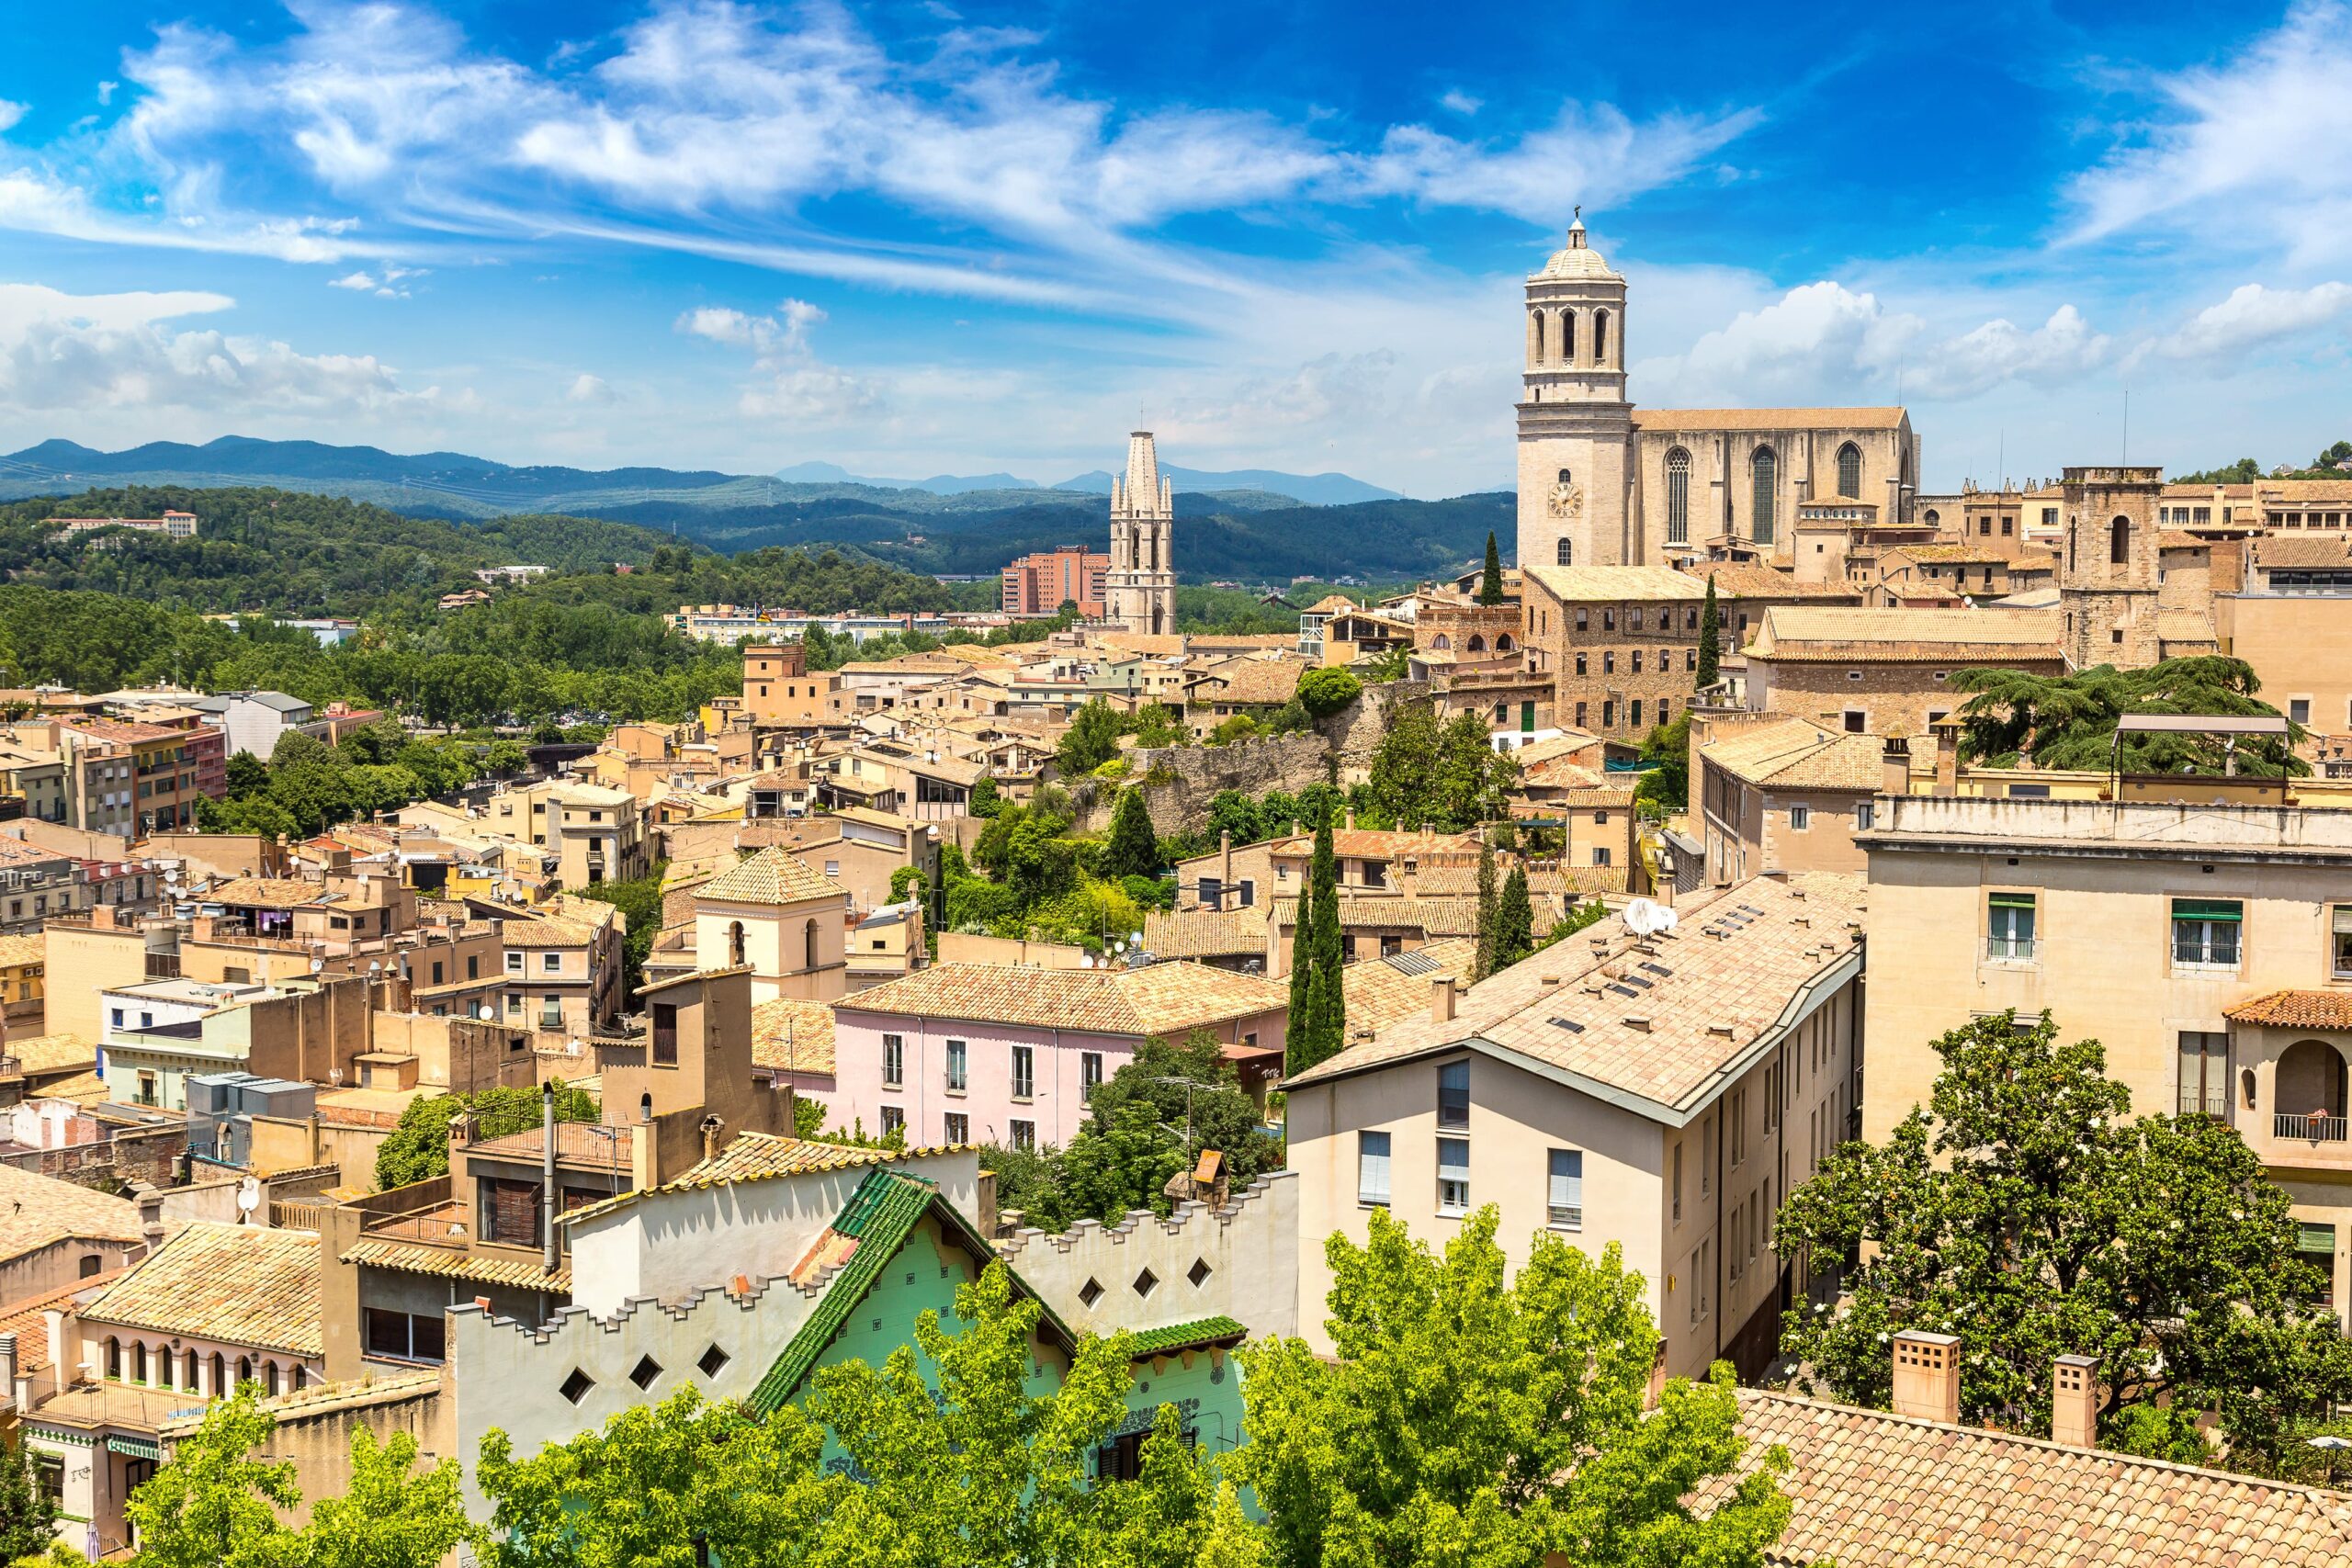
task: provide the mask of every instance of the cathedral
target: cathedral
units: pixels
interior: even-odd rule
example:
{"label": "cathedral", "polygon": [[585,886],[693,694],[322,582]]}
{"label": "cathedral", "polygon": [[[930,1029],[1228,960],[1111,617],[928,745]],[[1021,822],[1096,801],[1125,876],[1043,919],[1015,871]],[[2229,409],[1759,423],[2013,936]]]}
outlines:
{"label": "cathedral", "polygon": [[1644,411],[1629,402],[1626,385],[1627,284],[1589,244],[1579,217],[1562,249],[1526,281],[1523,391],[1518,415],[1518,561],[1523,566],[1667,564],[1702,558],[1749,559],[1802,570],[1796,525],[1799,503],[1839,502],[1839,513],[1863,526],[1908,523],[1916,492],[1920,453],[1905,411],[1898,407]]}
{"label": "cathedral", "polygon": [[1175,632],[1175,576],[1172,565],[1172,486],[1159,472],[1152,433],[1132,432],[1125,469],[1112,481],[1110,569],[1105,579],[1106,617],[1110,624],[1129,633],[1155,636]]}

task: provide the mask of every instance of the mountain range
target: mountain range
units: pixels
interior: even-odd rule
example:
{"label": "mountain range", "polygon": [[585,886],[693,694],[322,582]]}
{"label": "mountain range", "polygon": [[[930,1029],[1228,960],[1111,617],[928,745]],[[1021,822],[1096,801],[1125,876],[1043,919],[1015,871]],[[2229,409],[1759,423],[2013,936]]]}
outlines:
{"label": "mountain range", "polygon": [[[1163,463],[1161,470],[1178,492],[1214,493],[1240,491],[1262,491],[1311,506],[1405,499],[1398,493],[1337,472],[1306,475],[1264,469],[1205,471]],[[775,478],[791,482],[859,486],[889,490],[918,490],[946,497],[978,491],[1053,490],[1107,495],[1113,489],[1113,474],[1107,470],[1091,470],[1049,486],[1002,472],[974,476],[938,475],[918,480],[857,475],[831,463],[812,460],[777,470]]]}

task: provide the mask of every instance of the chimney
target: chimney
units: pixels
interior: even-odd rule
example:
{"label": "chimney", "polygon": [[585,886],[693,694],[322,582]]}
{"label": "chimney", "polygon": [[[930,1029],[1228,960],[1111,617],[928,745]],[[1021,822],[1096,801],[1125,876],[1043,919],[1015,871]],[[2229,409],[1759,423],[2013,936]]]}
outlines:
{"label": "chimney", "polygon": [[[0,1333],[0,1388],[13,1393],[16,1388],[18,1361],[17,1336],[14,1332]],[[19,1416],[29,1413],[20,1405],[18,1412]]]}
{"label": "chimney", "polygon": [[553,1081],[542,1083],[543,1182],[543,1272],[550,1276],[557,1272],[560,1262],[556,1221],[560,1212],[557,1176],[557,1124]]}
{"label": "chimney", "polygon": [[2069,1354],[2053,1359],[2052,1441],[2065,1446],[2087,1449],[2096,1448],[2096,1427],[2099,1396],[2096,1358]]}
{"label": "chimney", "polygon": [[1899,1416],[1956,1425],[1959,1418],[1959,1339],[1955,1336],[1906,1329],[1894,1335],[1893,1342],[1893,1409]]}
{"label": "chimney", "polygon": [[1438,976],[1431,979],[1431,1018],[1434,1022],[1443,1023],[1451,1021],[1455,1018],[1456,1001],[1456,981],[1453,976]]}
{"label": "chimney", "polygon": [[1957,795],[1957,754],[1959,727],[1956,721],[1947,718],[1931,727],[1935,731],[1936,752],[1934,794],[1937,797],[1949,798]]}
{"label": "chimney", "polygon": [[1892,795],[1905,795],[1909,791],[1910,764],[1908,741],[1901,737],[1890,737],[1885,739],[1882,756],[1883,776],[1880,793]]}
{"label": "chimney", "polygon": [[1227,829],[1220,832],[1219,851],[1220,854],[1220,873],[1218,909],[1222,908],[1227,891],[1232,886],[1233,873],[1231,832]]}
{"label": "chimney", "polygon": [[699,1123],[703,1147],[703,1159],[707,1161],[715,1159],[719,1150],[719,1136],[724,1124],[721,1119],[715,1114],[707,1114]]}

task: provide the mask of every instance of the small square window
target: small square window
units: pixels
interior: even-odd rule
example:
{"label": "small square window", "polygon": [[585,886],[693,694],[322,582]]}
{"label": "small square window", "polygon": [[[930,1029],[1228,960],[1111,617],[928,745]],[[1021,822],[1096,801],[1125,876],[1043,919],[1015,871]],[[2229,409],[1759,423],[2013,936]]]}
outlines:
{"label": "small square window", "polygon": [[1082,1305],[1092,1308],[1104,1293],[1104,1287],[1096,1280],[1089,1278],[1078,1293]]}
{"label": "small square window", "polygon": [[698,1370],[707,1378],[715,1378],[731,1359],[727,1353],[714,1343],[708,1347],[697,1361]]}
{"label": "small square window", "polygon": [[1188,1281],[1196,1288],[1204,1284],[1214,1272],[1204,1259],[1197,1258],[1187,1273]]}
{"label": "small square window", "polygon": [[1148,1298],[1160,1282],[1154,1272],[1147,1268],[1138,1274],[1133,1282],[1133,1289],[1139,1298]]}
{"label": "small square window", "polygon": [[559,1392],[570,1404],[578,1404],[595,1385],[594,1381],[576,1367],[560,1386]]}
{"label": "small square window", "polygon": [[649,1356],[643,1356],[629,1373],[629,1380],[641,1390],[648,1389],[660,1377],[663,1369]]}

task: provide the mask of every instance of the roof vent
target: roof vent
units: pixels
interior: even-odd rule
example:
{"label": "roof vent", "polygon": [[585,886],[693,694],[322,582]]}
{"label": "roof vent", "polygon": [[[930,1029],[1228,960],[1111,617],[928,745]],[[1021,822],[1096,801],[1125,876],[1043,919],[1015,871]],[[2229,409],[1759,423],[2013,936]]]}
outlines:
{"label": "roof vent", "polygon": [[1708,1033],[1713,1036],[1729,1040],[1735,1037],[1735,1025],[1727,1021],[1719,1021],[1708,1025]]}
{"label": "roof vent", "polygon": [[1623,1020],[1625,1026],[1642,1032],[1649,1032],[1651,1026],[1651,1020],[1645,1015],[1628,1015]]}

